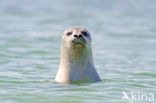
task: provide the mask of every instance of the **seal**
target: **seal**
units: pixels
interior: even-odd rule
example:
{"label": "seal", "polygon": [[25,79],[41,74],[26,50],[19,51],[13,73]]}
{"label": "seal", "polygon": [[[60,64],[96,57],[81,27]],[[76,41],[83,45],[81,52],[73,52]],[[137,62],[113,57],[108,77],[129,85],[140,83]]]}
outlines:
{"label": "seal", "polygon": [[83,80],[88,80],[92,82],[94,82],[101,81],[96,71],[94,64],[92,53],[91,39],[91,35],[88,30],[87,30],[84,28],[71,28],[64,31],[62,36],[60,52],[60,63],[59,68],[57,74],[55,78],[55,81],[61,83],[70,83]]}

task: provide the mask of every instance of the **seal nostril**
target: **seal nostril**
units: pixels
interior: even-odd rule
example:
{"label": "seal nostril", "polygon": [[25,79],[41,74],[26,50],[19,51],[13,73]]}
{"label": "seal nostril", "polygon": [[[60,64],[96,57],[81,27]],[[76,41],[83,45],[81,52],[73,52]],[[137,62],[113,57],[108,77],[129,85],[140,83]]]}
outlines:
{"label": "seal nostril", "polygon": [[79,37],[82,37],[82,35],[79,35]]}
{"label": "seal nostril", "polygon": [[74,35],[74,37],[78,37],[78,35]]}

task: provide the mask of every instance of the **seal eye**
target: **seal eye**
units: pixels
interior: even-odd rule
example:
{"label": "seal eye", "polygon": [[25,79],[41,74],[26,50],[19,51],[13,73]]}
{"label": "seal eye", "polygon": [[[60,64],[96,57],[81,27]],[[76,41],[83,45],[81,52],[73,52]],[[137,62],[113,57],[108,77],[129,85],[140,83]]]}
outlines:
{"label": "seal eye", "polygon": [[85,36],[88,36],[88,33],[85,31],[80,32]]}
{"label": "seal eye", "polygon": [[69,36],[73,33],[71,32],[67,32],[66,35]]}

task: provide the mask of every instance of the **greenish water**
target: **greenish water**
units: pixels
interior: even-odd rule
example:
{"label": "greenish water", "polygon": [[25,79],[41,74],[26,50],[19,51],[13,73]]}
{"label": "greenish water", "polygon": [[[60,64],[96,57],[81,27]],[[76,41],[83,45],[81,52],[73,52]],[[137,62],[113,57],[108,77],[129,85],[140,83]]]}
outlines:
{"label": "greenish water", "polygon": [[[0,0],[0,103],[130,103],[134,102],[141,103],[152,103],[156,102],[156,18],[156,0],[97,0],[93,1],[85,0],[74,1],[70,0],[64,0],[60,1],[54,0],[46,0],[42,1],[34,0]],[[77,85],[61,85],[53,82],[59,65],[59,53],[61,34],[64,30],[73,26],[82,26],[87,28],[91,32],[92,36],[93,52],[95,64],[98,72],[103,82]],[[129,97],[131,92],[138,93],[142,93],[146,94],[150,93],[155,96],[154,101],[129,101],[121,99],[123,95],[122,92],[126,92]]]}

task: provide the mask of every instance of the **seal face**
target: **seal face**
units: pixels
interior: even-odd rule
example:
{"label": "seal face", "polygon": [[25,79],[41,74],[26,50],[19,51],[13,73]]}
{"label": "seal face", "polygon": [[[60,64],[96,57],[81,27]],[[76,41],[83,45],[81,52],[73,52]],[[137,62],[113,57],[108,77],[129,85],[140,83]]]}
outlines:
{"label": "seal face", "polygon": [[93,81],[100,81],[100,79],[96,71],[93,60],[91,45],[91,36],[89,32],[84,28],[72,28],[65,30],[62,36],[61,46],[60,53],[60,63],[58,71],[56,76],[55,81],[62,83],[70,83],[83,80],[83,79]]}

